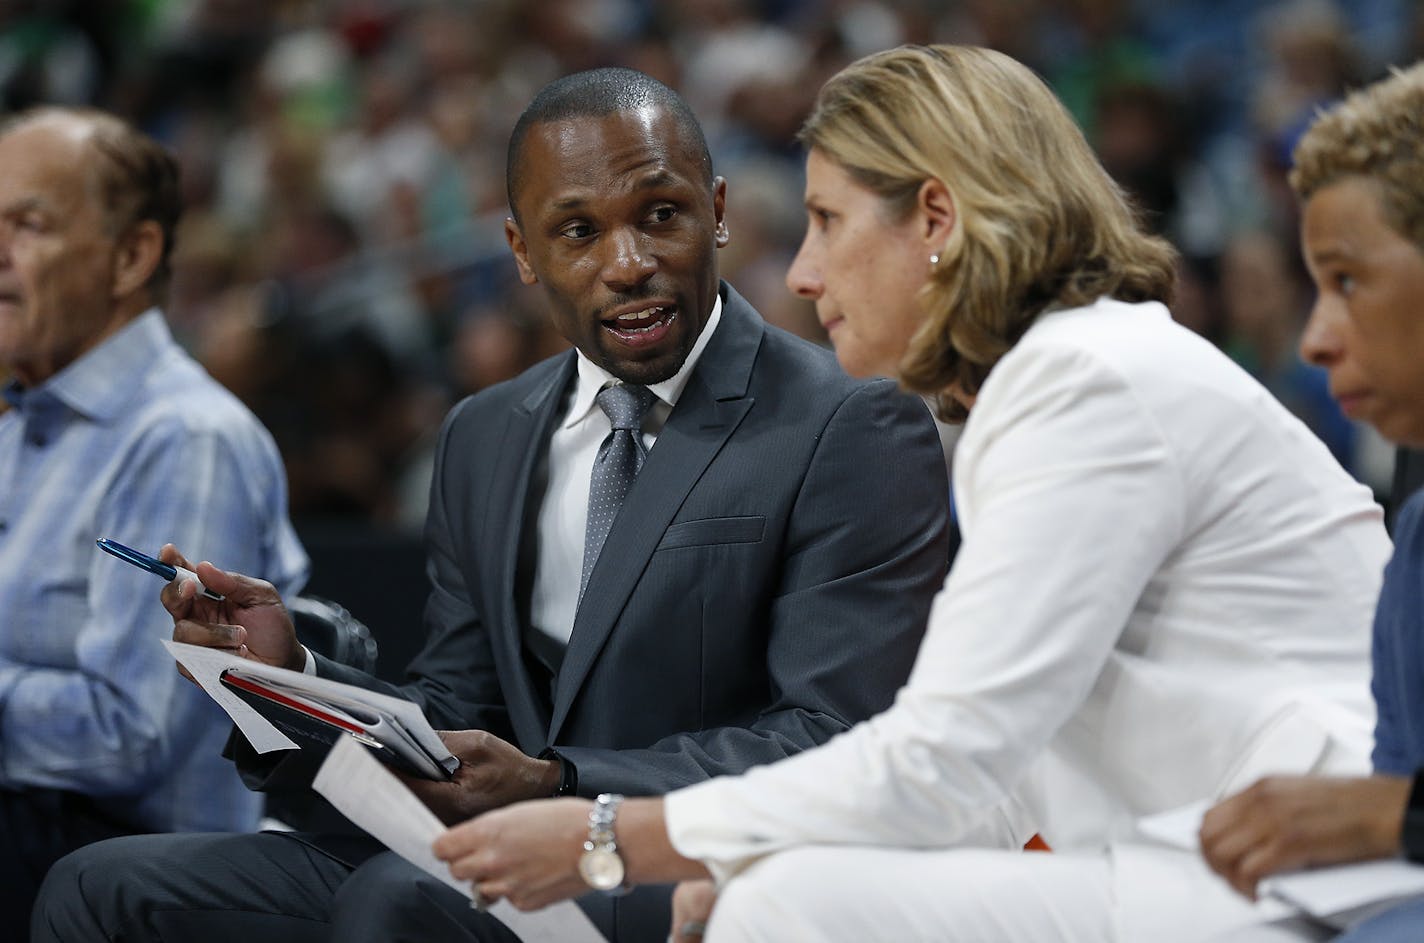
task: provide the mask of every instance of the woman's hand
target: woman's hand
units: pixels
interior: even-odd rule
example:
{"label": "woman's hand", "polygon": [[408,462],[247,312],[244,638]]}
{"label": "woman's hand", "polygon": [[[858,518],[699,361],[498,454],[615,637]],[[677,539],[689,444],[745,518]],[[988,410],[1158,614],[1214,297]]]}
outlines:
{"label": "woman's hand", "polygon": [[[503,897],[520,910],[531,910],[590,892],[578,869],[589,832],[589,815],[592,805],[588,800],[563,798],[526,801],[490,812],[447,830],[432,846],[436,857],[448,863],[453,877],[472,883],[478,901],[488,904]],[[614,829],[618,851],[625,863],[628,883],[663,883],[708,876],[708,871],[698,862],[683,857],[674,850],[666,833],[662,798],[630,798],[620,806]]]}
{"label": "woman's hand", "polygon": [[534,910],[590,891],[577,869],[588,832],[590,801],[569,798],[528,801],[492,811],[447,830],[434,844],[434,855],[446,862],[455,878],[472,883],[478,901],[487,904],[503,898],[522,911]]}
{"label": "woman's hand", "polygon": [[699,943],[706,931],[717,897],[717,891],[713,881],[705,879],[682,881],[675,888],[672,899],[672,921],[669,937],[670,943]]}

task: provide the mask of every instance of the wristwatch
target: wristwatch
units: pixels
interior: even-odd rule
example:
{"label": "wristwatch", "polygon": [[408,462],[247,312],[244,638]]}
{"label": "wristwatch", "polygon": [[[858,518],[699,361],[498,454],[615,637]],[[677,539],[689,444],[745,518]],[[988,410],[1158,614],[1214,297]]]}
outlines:
{"label": "wristwatch", "polygon": [[624,862],[618,853],[614,830],[617,811],[624,799],[623,795],[603,793],[597,796],[589,815],[589,836],[578,866],[580,874],[590,887],[611,896],[626,894],[632,888],[625,882],[626,872]]}
{"label": "wristwatch", "polygon": [[1403,820],[1400,839],[1403,853],[1406,858],[1417,863],[1424,863],[1424,769],[1415,773]]}
{"label": "wristwatch", "polygon": [[577,770],[572,762],[551,747],[544,750],[538,755],[536,759],[556,761],[560,765],[560,778],[553,797],[568,797],[577,795]]}

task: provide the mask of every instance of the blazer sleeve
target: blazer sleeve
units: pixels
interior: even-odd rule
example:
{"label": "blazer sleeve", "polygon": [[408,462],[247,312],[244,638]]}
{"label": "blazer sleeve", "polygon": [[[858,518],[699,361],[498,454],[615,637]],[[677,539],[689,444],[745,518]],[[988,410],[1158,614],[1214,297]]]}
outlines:
{"label": "blazer sleeve", "polygon": [[914,671],[892,708],[826,746],[781,763],[692,787],[667,798],[667,820],[673,844],[684,855],[702,860],[722,879],[764,854],[809,842],[939,848],[974,842],[989,813],[1000,807],[1051,739],[1087,700],[1148,580],[1184,537],[1182,474],[1156,424],[1123,380],[1089,353],[1057,348],[999,363],[992,395],[982,393],[956,459],[955,479],[967,538],[933,613]]}
{"label": "blazer sleeve", "polygon": [[[465,585],[459,561],[446,483],[463,477],[463,465],[449,470],[451,432],[463,408],[456,408],[447,418],[438,438],[426,529],[427,569],[432,587],[424,612],[425,644],[408,669],[413,681],[400,687],[314,653],[318,676],[417,702],[435,729],[484,729],[510,741],[514,737],[500,691],[492,650],[479,613]],[[249,788],[266,791],[308,787],[324,755],[316,751],[304,750],[262,755],[255,752],[238,730],[233,732],[224,753],[235,762]]]}
{"label": "blazer sleeve", "polygon": [[367,675],[325,659],[318,659],[319,675],[381,691],[417,702],[435,729],[483,729],[510,741],[514,738],[497,673],[495,658],[483,617],[467,582],[467,569],[461,561],[486,550],[480,540],[486,529],[479,516],[484,509],[468,506],[472,499],[453,495],[471,476],[472,449],[460,436],[460,430],[476,419],[463,416],[471,401],[467,400],[447,417],[437,442],[425,536],[427,571],[431,586],[423,617],[424,645],[407,668],[408,682],[398,686],[375,680]]}
{"label": "blazer sleeve", "polygon": [[720,727],[670,736],[643,749],[611,750],[555,744],[555,749],[576,766],[580,795],[614,791],[630,794],[657,794],[715,776],[769,763],[817,745],[889,706],[912,666],[934,596],[943,581],[949,562],[949,486],[939,437],[923,401],[899,392],[889,381],[856,387],[825,424],[792,507],[774,595],[769,601],[766,659],[772,687],[765,709],[749,725]]}

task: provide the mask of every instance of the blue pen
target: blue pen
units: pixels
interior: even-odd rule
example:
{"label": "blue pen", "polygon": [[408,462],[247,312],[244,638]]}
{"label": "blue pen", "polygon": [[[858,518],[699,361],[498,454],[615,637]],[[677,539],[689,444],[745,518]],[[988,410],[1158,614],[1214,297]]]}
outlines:
{"label": "blue pen", "polygon": [[160,576],[170,582],[177,579],[191,580],[198,585],[203,595],[215,601],[223,601],[225,597],[206,588],[194,572],[185,568],[168,564],[107,538],[98,538],[95,543],[102,550],[140,568]]}

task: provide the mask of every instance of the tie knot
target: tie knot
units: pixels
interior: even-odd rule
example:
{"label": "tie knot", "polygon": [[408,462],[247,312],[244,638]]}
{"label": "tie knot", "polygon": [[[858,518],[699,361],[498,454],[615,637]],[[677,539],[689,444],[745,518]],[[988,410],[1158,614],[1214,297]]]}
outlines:
{"label": "tie knot", "polygon": [[644,386],[629,384],[620,384],[605,388],[597,394],[596,401],[608,417],[614,430],[640,431],[643,417],[652,404],[655,397],[651,390]]}

